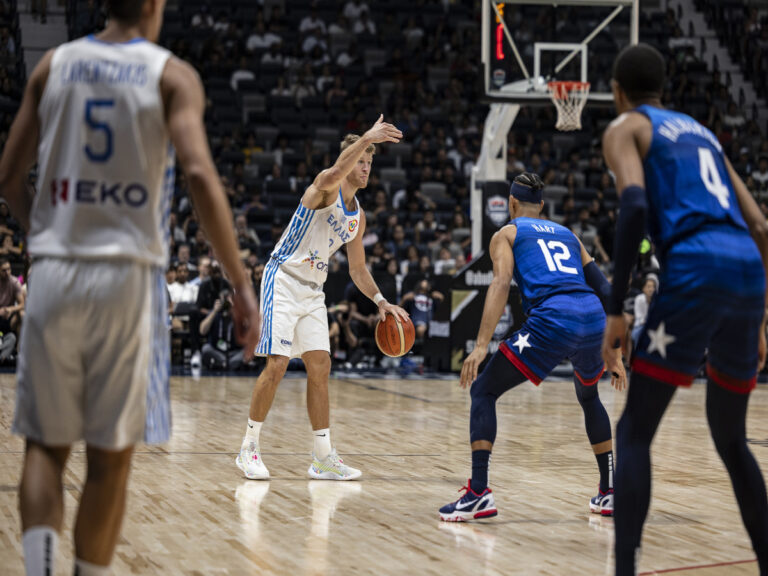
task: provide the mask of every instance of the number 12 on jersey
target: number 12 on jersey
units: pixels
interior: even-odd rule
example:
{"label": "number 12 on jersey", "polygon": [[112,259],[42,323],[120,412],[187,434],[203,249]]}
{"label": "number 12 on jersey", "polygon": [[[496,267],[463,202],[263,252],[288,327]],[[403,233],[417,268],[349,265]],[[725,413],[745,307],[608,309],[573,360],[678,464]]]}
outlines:
{"label": "number 12 on jersey", "polygon": [[[567,246],[561,242],[553,240],[546,242],[540,238],[537,242],[544,255],[548,269],[552,272],[558,271],[569,274],[578,274],[578,269],[566,265],[562,262],[569,260],[571,256],[570,252]],[[549,250],[558,251],[553,253]]]}

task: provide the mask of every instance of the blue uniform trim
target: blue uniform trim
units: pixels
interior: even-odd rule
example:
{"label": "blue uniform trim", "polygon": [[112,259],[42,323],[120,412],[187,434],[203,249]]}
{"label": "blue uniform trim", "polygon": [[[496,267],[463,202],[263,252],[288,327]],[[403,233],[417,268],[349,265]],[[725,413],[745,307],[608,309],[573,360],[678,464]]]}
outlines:
{"label": "blue uniform trim", "polygon": [[356,201],[356,205],[358,208],[357,209],[353,211],[348,211],[344,200],[342,194],[341,186],[340,185],[339,192],[339,198],[341,202],[341,205],[345,215],[348,216],[354,216],[358,214],[359,210],[359,206]]}
{"label": "blue uniform trim", "polygon": [[92,42],[100,44],[113,46],[130,45],[146,42],[148,41],[142,37],[137,37],[127,41],[123,42],[109,42],[96,38],[93,34],[86,36],[86,40]]}
{"label": "blue uniform trim", "polygon": [[274,303],[274,284],[279,265],[293,255],[300,246],[310,227],[316,212],[300,204],[295,213],[288,230],[278,248],[273,251],[271,258],[266,267],[263,280],[262,329],[259,344],[256,351],[259,354],[264,354],[268,355],[272,353],[272,326]]}
{"label": "blue uniform trim", "polygon": [[170,363],[170,346],[166,290],[164,270],[156,268],[151,271],[152,294],[150,327],[151,349],[148,368],[149,372],[146,406],[146,417],[144,438],[146,443],[161,443],[169,441],[171,430],[170,395],[169,385]]}

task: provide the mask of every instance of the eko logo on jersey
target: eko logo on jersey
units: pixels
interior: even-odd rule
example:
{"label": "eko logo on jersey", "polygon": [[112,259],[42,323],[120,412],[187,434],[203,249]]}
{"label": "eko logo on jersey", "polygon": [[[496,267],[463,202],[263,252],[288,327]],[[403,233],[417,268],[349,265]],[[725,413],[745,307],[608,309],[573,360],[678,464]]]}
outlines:
{"label": "eko logo on jersey", "polygon": [[133,208],[139,208],[145,205],[148,199],[148,192],[140,183],[120,183],[110,184],[89,180],[78,180],[71,185],[69,179],[51,180],[50,196],[52,205],[63,204],[71,201],[81,204],[98,204],[103,205],[112,204],[116,206],[127,206]]}
{"label": "eko logo on jersey", "polygon": [[302,263],[310,263],[310,269],[314,269],[316,267],[318,271],[322,271],[327,268],[327,264],[321,261],[318,250],[313,251],[309,250],[308,253],[308,257],[303,260],[302,259]]}

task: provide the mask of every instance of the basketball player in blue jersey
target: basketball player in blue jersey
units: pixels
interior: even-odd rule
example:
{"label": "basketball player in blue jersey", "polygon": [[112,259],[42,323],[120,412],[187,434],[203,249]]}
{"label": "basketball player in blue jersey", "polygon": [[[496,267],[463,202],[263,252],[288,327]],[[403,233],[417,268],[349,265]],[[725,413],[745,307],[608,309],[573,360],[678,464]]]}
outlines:
{"label": "basketball player in blue jersey", "polygon": [[[587,434],[597,460],[600,473],[599,492],[589,501],[590,511],[608,516],[613,514],[613,466],[611,424],[598,395],[597,384],[607,365],[612,374],[612,385],[618,389],[624,389],[626,378],[619,350],[614,350],[604,365],[600,351],[606,316],[599,295],[607,297],[610,285],[574,234],[563,226],[541,219],[543,182],[536,174],[525,173],[514,179],[510,192],[509,208],[512,221],[493,236],[489,249],[493,264],[493,279],[487,294],[475,348],[464,362],[460,381],[463,388],[470,386],[471,399],[470,436],[472,455],[472,476],[461,499],[440,508],[440,518],[445,521],[464,521],[495,516],[497,512],[488,480],[489,459],[496,434],[496,402],[503,393],[528,380],[538,385],[558,363],[567,358],[573,363],[576,396],[583,410]],[[478,378],[478,368],[487,356],[488,346],[508,300],[510,284],[513,277],[521,291],[524,309],[528,317],[522,328],[502,344]]]}
{"label": "basketball player in blue jersey", "polygon": [[708,349],[706,412],[714,444],[729,473],[745,526],[755,549],[762,576],[768,574],[768,504],[764,479],[746,443],[745,420],[750,391],[755,388],[757,371],[765,360],[766,270],[768,266],[768,224],[726,157],[715,135],[689,116],[662,108],[661,95],[666,82],[664,59],[653,47],[641,44],[622,50],[614,64],[612,87],[618,116],[603,135],[603,151],[621,194],[614,253],[615,271],[603,347],[604,357],[612,354],[615,345],[624,341],[626,328],[621,309],[634,260],[646,228],[654,241],[661,265],[660,289],[652,303],[633,358],[627,405],[617,427],[618,461],[616,479],[616,575],[633,575],[650,498],[650,445],[661,419],[678,386],[690,386],[704,354]]}
{"label": "basketball player in blue jersey", "polygon": [[362,241],[366,225],[366,216],[356,197],[357,190],[366,187],[377,143],[398,142],[403,133],[380,117],[363,136],[348,134],[341,143],[341,152],[333,166],[319,173],[304,193],[290,223],[273,250],[265,267],[261,288],[263,319],[262,331],[256,354],[267,357],[267,364],[254,385],[246,429],[236,463],[247,479],[266,480],[270,476],[260,452],[260,432],[291,358],[302,358],[307,370],[307,407],[313,434],[313,458],[307,475],[314,479],[347,481],[361,477],[361,471],[344,463],[331,443],[328,384],[331,367],[328,317],[323,288],[327,276],[330,258],[346,244],[350,276],[357,288],[377,305],[381,320],[390,312],[404,322],[408,322],[408,312],[384,299],[366,266],[366,257]]}
{"label": "basketball player in blue jersey", "polygon": [[[258,338],[258,306],[249,280],[239,260],[230,208],[211,158],[203,122],[205,99],[201,83],[194,69],[155,44],[161,27],[165,0],[109,0],[109,24],[101,34],[69,42],[47,53],[32,73],[0,163],[0,190],[17,218],[28,228],[28,248],[33,260],[25,322],[21,337],[14,431],[27,439],[19,496],[27,576],[54,575],[58,535],[64,521],[62,476],[73,442],[86,440],[87,472],[74,526],[76,576],[106,576],[120,532],[133,447],[140,442],[163,443],[170,437],[169,352],[164,273],[168,258],[168,215],[174,188],[175,148],[201,222],[227,272],[235,292],[233,310],[236,334],[251,354]],[[39,193],[30,196],[25,182],[36,159],[39,163]]]}

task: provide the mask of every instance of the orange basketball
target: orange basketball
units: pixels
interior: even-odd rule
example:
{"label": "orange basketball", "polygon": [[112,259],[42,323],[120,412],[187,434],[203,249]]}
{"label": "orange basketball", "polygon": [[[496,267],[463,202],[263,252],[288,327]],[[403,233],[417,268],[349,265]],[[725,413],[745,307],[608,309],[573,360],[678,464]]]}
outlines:
{"label": "orange basketball", "polygon": [[376,326],[375,331],[375,337],[377,345],[383,354],[390,357],[401,357],[410,351],[414,344],[415,338],[415,330],[412,320],[405,323],[401,322],[397,317],[391,314],[387,314],[385,321],[379,321]]}

